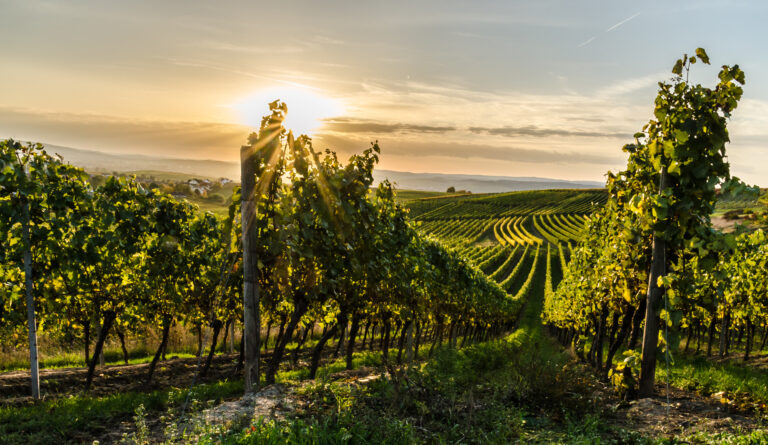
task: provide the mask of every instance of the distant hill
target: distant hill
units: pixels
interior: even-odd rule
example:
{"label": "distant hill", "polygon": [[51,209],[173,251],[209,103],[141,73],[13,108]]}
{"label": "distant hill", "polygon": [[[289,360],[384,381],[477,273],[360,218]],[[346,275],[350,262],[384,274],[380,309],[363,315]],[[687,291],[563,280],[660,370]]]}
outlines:
{"label": "distant hill", "polygon": [[[240,169],[237,163],[224,161],[169,158],[127,154],[117,154],[59,146],[50,144],[44,144],[49,153],[58,153],[70,164],[82,167],[90,171],[121,172],[147,171],[177,173],[202,177],[222,177],[239,180]],[[399,189],[444,192],[451,186],[458,190],[467,190],[473,193],[494,193],[530,190],[576,188],[580,189],[604,187],[604,183],[592,181],[568,181],[548,178],[530,177],[518,177],[404,172],[385,170],[376,170],[373,175],[377,183],[388,178]]]}
{"label": "distant hill", "polygon": [[138,171],[170,172],[205,177],[239,179],[240,171],[239,163],[210,160],[200,160],[158,157],[127,154],[114,154],[95,151],[78,149],[48,144],[44,144],[50,154],[58,153],[63,157],[65,162],[81,167],[89,171],[97,171],[110,172],[115,171],[120,173]]}
{"label": "distant hill", "polygon": [[375,170],[374,175],[377,182],[386,178],[395,183],[398,189],[403,189],[445,192],[451,186],[457,190],[467,190],[473,193],[497,193],[513,191],[552,189],[583,189],[604,188],[604,182],[588,181],[570,181],[546,178],[532,177],[514,177],[475,175],[403,172],[383,170]]}

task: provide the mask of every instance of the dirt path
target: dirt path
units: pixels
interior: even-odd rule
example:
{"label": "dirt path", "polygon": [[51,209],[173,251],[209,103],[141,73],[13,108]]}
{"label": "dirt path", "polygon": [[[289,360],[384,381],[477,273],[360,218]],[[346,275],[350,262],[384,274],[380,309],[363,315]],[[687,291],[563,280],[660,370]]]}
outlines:
{"label": "dirt path", "polygon": [[727,233],[733,232],[736,224],[741,221],[737,220],[728,220],[721,216],[712,216],[711,220],[713,227]]}
{"label": "dirt path", "polygon": [[[145,392],[161,388],[190,386],[197,372],[197,358],[172,358],[158,363],[152,384],[146,384],[146,380],[149,364],[115,365],[97,368],[92,385],[91,395],[100,396],[128,391]],[[58,369],[45,369],[40,371],[41,391],[46,398],[54,398],[77,393],[84,387],[87,372],[87,368],[62,368]],[[29,371],[14,371],[0,374],[0,401],[10,404],[20,404],[29,400]],[[238,354],[222,354],[214,357],[211,367],[206,377],[198,379],[198,383],[219,381],[234,375]]]}
{"label": "dirt path", "polygon": [[669,393],[669,404],[668,402],[666,385],[657,385],[655,396],[626,403],[618,404],[615,413],[615,417],[618,423],[628,429],[637,431],[653,437],[669,437],[681,434],[690,434],[702,431],[713,433],[719,432],[748,431],[760,427],[756,417],[750,414],[737,411],[731,406],[721,403],[717,397],[705,397],[689,391],[671,387]]}
{"label": "dirt path", "polygon": [[[103,396],[123,392],[143,392],[172,387],[190,387],[198,371],[198,359],[194,357],[190,358],[172,358],[159,362],[155,371],[152,384],[146,384],[146,380],[149,364],[113,365],[97,368],[90,392],[92,396]],[[80,393],[84,387],[88,368],[58,368],[40,370],[41,392],[45,398],[57,398]],[[0,374],[0,403],[19,405],[31,401],[29,394],[29,371],[13,371]],[[241,376],[236,371],[238,353],[215,355],[207,376],[196,379],[196,383],[210,383]],[[287,352],[281,368],[286,369],[305,368],[309,366],[311,349],[301,349],[298,354],[296,364],[292,363],[293,353]],[[332,358],[335,347],[325,347],[321,366]],[[266,369],[267,362],[271,356],[271,351],[261,353],[262,369]],[[360,345],[356,345],[356,351],[368,350]]]}
{"label": "dirt path", "polygon": [[[297,409],[307,411],[307,401],[299,394],[301,389],[313,384],[310,380],[296,383],[268,385],[256,393],[248,394],[242,397],[225,400],[215,406],[196,412],[192,412],[173,426],[177,435],[185,432],[183,443],[195,443],[201,438],[201,432],[209,434],[217,427],[225,431],[251,425],[256,419],[273,420],[282,420],[294,413]],[[371,367],[362,367],[352,370],[346,370],[330,374],[326,379],[356,386],[363,385],[381,377],[383,370]],[[153,443],[164,443],[168,438],[168,425],[158,418],[149,418],[145,420]],[[99,437],[100,443],[118,443],[123,434],[133,434],[136,428],[132,420],[125,420],[118,427]]]}

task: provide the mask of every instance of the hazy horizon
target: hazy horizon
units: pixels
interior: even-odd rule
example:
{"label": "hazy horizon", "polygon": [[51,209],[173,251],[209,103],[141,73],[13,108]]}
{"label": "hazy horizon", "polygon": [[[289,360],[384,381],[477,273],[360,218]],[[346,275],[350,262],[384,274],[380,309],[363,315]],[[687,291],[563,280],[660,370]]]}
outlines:
{"label": "hazy horizon", "polygon": [[326,2],[293,2],[289,4],[233,2],[226,6],[200,1],[134,2],[129,6],[120,2],[9,1],[0,6],[6,25],[0,32],[4,65],[0,72],[0,136],[104,152],[237,162],[239,147],[275,98],[288,102],[290,127],[309,131],[319,149],[332,148],[345,157],[378,140],[383,150],[380,168],[394,171],[501,176],[531,176],[580,181],[602,181],[606,171],[624,168],[626,158],[620,149],[651,118],[657,82],[669,79],[673,60],[701,45],[708,50],[714,66],[694,65],[693,80],[713,86],[719,65],[738,63],[746,73],[745,96],[729,125],[732,143],[727,147],[733,174],[753,184],[768,185],[765,144],[768,133],[768,86],[758,80],[768,78],[768,63],[760,44],[767,37],[761,22],[768,6],[754,2],[694,2],[633,4],[612,2],[472,2],[444,1],[368,3]]}
{"label": "hazy horizon", "polygon": [[[239,183],[240,165],[236,162],[212,160],[193,160],[181,158],[171,158],[142,155],[114,153],[107,153],[48,144],[44,144],[48,153],[62,155],[64,162],[84,168],[89,173],[109,173],[113,172],[144,175],[163,172],[187,175],[188,177],[227,178]],[[525,190],[589,188],[602,188],[605,184],[599,181],[577,180],[568,181],[556,178],[533,177],[496,176],[476,174],[450,174],[435,172],[417,172],[399,171],[377,168],[374,172],[375,184],[387,179],[401,190],[445,191],[449,186],[459,190],[468,190],[474,193],[496,193]]]}

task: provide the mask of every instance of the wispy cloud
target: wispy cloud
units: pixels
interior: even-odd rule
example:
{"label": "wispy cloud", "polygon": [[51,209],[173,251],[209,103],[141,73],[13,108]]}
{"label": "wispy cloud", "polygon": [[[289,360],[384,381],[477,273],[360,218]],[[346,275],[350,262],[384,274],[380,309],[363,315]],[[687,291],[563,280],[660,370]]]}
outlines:
{"label": "wispy cloud", "polygon": [[207,122],[155,121],[141,120],[99,115],[44,112],[26,109],[0,107],[0,138],[11,137],[21,140],[40,141],[61,145],[102,151],[148,155],[152,156],[161,153],[166,156],[201,159],[215,158],[228,160],[235,158],[239,146],[245,142],[250,129],[241,125]]}
{"label": "wispy cloud", "polygon": [[199,68],[227,73],[234,75],[258,79],[290,86],[311,90],[318,90],[320,89],[306,84],[300,83],[256,73],[250,71],[233,68],[223,65],[209,62],[193,60],[185,60],[172,58],[168,58],[167,61],[172,64],[177,66],[193,68]]}
{"label": "wispy cloud", "polygon": [[659,81],[663,80],[669,76],[667,72],[663,71],[658,72],[639,77],[626,79],[620,81],[609,85],[597,91],[597,97],[610,97],[628,93],[648,87],[655,86]]}
{"label": "wispy cloud", "polygon": [[395,123],[389,123],[367,120],[357,120],[341,118],[327,119],[323,127],[327,130],[342,133],[364,133],[373,135],[386,133],[430,133],[434,134],[443,133],[456,130],[455,126],[442,126],[411,124]]}
{"label": "wispy cloud", "polygon": [[[478,159],[490,161],[519,162],[533,164],[594,164],[603,166],[608,165],[620,165],[623,157],[619,150],[606,155],[586,153],[574,150],[558,150],[536,149],[505,145],[441,142],[442,141],[407,143],[396,140],[390,140],[382,143],[382,150],[385,156],[393,156],[415,158],[450,158],[463,160]],[[365,147],[365,143],[341,136],[327,135],[321,135],[316,138],[320,145],[329,144],[343,152],[353,153]]]}
{"label": "wispy cloud", "polygon": [[343,45],[347,43],[343,40],[331,37],[324,35],[317,35],[311,39],[312,41],[319,44],[328,45]]}
{"label": "wispy cloud", "polygon": [[271,43],[260,45],[246,45],[223,41],[208,41],[200,43],[198,42],[190,43],[189,46],[196,46],[217,51],[222,51],[239,53],[264,55],[265,54],[277,54],[281,55],[288,54],[295,54],[305,52],[306,48],[299,45],[276,45]]}
{"label": "wispy cloud", "polygon": [[632,136],[626,133],[614,132],[584,131],[574,130],[568,130],[552,128],[542,128],[532,125],[515,127],[513,126],[507,126],[491,128],[485,127],[470,127],[468,130],[474,133],[482,133],[495,136],[516,137],[535,137],[539,138],[556,136],[565,137],[597,137],[620,138],[629,138]]}

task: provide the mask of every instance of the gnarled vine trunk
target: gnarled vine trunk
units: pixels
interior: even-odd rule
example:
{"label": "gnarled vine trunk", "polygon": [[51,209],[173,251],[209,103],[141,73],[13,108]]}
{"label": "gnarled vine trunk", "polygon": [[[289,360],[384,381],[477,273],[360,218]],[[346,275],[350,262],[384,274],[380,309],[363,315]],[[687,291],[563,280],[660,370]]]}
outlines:
{"label": "gnarled vine trunk", "polygon": [[104,318],[95,347],[94,352],[89,365],[88,372],[86,377],[85,390],[88,391],[92,383],[95,370],[98,358],[103,348],[104,342],[113,323],[116,317],[116,313],[110,310],[104,312]]}

